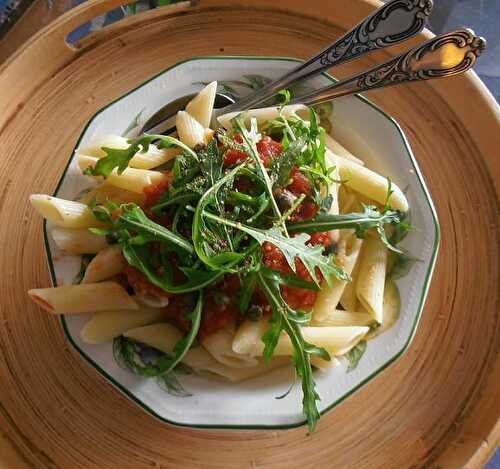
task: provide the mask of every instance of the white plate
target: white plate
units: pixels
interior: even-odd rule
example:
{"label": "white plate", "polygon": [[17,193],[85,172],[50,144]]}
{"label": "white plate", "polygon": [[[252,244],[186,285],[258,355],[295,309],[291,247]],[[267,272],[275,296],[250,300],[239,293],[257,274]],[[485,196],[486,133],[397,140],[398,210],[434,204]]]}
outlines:
{"label": "white plate", "polygon": [[[319,405],[321,412],[329,410],[383,370],[406,350],[415,332],[430,282],[439,244],[439,228],[433,204],[405,136],[396,122],[373,104],[361,97],[348,97],[335,100],[331,117],[334,136],[355,154],[365,160],[370,167],[389,177],[406,190],[411,210],[411,223],[419,228],[405,239],[403,246],[420,259],[407,276],[398,281],[402,303],[400,319],[393,328],[369,342],[366,353],[355,370],[348,373],[346,363],[327,372],[316,372],[317,389],[321,398]],[[80,331],[88,319],[86,315],[70,315],[62,318],[62,324],[70,342],[89,363],[115,386],[148,412],[166,422],[192,427],[249,429],[262,428],[288,428],[304,424],[301,400],[301,388],[297,385],[285,399],[274,399],[285,392],[292,378],[291,369],[284,369],[238,384],[226,384],[191,375],[179,375],[178,379],[191,396],[181,397],[170,394],[159,388],[154,380],[140,378],[118,367],[113,358],[111,344],[87,345],[80,338]],[[277,77],[296,65],[296,60],[277,58],[208,57],[188,60],[167,70],[96,113],[82,133],[77,147],[85,145],[94,137],[109,134],[122,134],[140,110],[144,121],[164,104],[182,95],[200,90],[200,81],[240,80],[247,75],[258,75],[270,78]],[[79,256],[63,256],[54,244],[46,227],[45,234],[49,264],[54,284],[70,284],[80,268]],[[71,159],[54,194],[70,200],[89,185],[88,179],[80,175],[74,155],[68,155]],[[312,86],[324,86],[332,80],[325,75],[312,80]]]}

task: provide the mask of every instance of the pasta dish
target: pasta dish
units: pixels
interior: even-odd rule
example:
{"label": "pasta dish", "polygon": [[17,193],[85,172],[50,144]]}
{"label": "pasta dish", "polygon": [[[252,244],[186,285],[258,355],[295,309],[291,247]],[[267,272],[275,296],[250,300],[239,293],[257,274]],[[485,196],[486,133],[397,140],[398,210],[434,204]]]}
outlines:
{"label": "pasta dish", "polygon": [[82,255],[82,271],[74,284],[29,290],[29,296],[51,314],[91,314],[80,335],[89,345],[111,341],[119,364],[146,378],[165,376],[182,367],[212,378],[238,382],[292,363],[303,392],[303,411],[312,432],[319,418],[314,376],[347,360],[351,369],[358,364],[370,340],[395,324],[399,313],[399,295],[394,279],[408,257],[398,245],[410,229],[407,198],[396,184],[372,170],[324,131],[316,111],[301,105],[286,105],[287,93],[283,91],[284,105],[220,116],[218,129],[209,128],[217,85],[215,81],[204,88],[176,117],[177,136],[143,135],[133,139],[117,136],[99,137],[76,151],[78,165],[92,187],[73,201],[41,194],[31,195],[31,204],[48,221],[54,242],[67,255]]}

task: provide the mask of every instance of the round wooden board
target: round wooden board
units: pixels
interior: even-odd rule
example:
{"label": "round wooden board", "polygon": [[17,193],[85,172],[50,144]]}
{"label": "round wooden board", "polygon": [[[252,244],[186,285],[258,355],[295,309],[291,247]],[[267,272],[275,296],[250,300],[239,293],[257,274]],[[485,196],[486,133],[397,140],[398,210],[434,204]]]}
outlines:
{"label": "round wooden board", "polygon": [[[168,427],[150,417],[120,394],[73,352],[64,338],[60,324],[28,301],[26,289],[49,285],[40,221],[27,203],[30,192],[52,193],[82,128],[95,111],[158,72],[188,57],[207,55],[267,55],[308,57],[367,14],[377,2],[364,0],[253,1],[203,0],[193,7],[188,3],[147,13],[116,24],[85,40],[77,50],[71,50],[61,41],[76,25],[119,4],[121,0],[90,0],[45,28],[0,69],[0,180],[0,275],[0,415],[1,443],[10,449],[0,451],[7,468],[22,465],[37,467],[204,468],[266,467],[321,468],[479,467],[491,453],[498,439],[500,407],[499,318],[499,234],[498,187],[500,164],[495,152],[500,131],[500,112],[475,75],[373,92],[368,96],[398,120],[406,132],[436,204],[442,232],[441,250],[425,309],[413,345],[400,360],[321,420],[317,433],[308,437],[304,428],[286,431],[217,432]],[[334,70],[339,77],[388,56],[394,49]]]}

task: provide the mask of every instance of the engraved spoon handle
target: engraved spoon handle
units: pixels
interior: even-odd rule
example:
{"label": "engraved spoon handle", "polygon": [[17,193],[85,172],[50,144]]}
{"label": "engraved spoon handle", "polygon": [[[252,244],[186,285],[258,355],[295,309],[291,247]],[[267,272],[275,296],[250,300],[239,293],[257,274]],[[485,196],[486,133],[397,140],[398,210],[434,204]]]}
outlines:
{"label": "engraved spoon handle", "polygon": [[310,105],[318,104],[338,97],[369,90],[409,82],[451,76],[465,72],[474,65],[478,57],[486,47],[485,39],[475,35],[471,29],[460,29],[434,38],[383,64],[349,78],[340,81],[332,85],[294,99],[290,104],[300,103]]}
{"label": "engraved spoon handle", "polygon": [[369,52],[396,44],[411,38],[422,30],[433,6],[432,0],[392,0],[385,4],[335,42],[307,61],[273,82],[241,99],[236,103],[221,109],[217,114],[249,109],[261,103],[292,83],[309,78],[331,67],[356,58]]}

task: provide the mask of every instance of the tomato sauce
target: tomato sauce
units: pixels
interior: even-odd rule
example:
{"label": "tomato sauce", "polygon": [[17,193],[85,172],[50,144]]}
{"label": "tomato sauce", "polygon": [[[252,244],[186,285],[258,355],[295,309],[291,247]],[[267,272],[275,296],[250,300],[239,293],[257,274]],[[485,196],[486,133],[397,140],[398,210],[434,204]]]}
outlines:
{"label": "tomato sauce", "polygon": [[165,298],[171,295],[150,282],[147,276],[133,266],[127,265],[125,268],[123,273],[126,275],[128,283],[134,290],[136,294],[138,294],[146,296],[150,295],[155,296],[161,298]]}
{"label": "tomato sauce", "polygon": [[[279,155],[283,150],[281,143],[274,141],[268,136],[264,136],[256,145],[260,157],[263,162],[265,167],[268,167],[272,159]],[[248,156],[245,152],[235,149],[228,149],[224,156],[224,165],[233,165],[245,160]],[[243,142],[241,135],[237,134],[233,137],[235,142],[242,144]]]}

